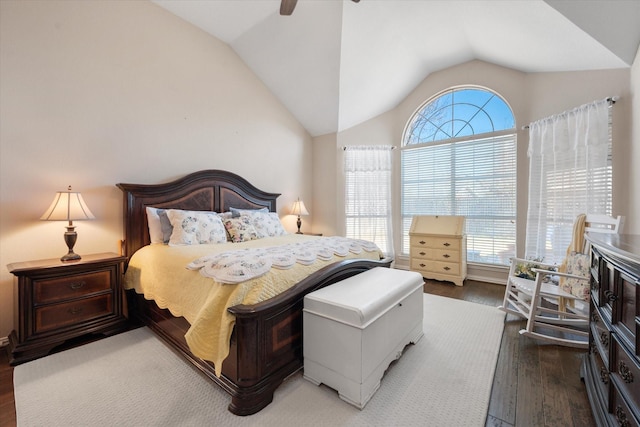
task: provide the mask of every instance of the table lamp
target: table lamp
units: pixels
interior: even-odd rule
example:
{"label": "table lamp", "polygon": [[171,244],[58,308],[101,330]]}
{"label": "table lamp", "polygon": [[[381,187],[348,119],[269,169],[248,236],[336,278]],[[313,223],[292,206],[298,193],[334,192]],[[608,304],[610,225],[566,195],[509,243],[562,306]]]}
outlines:
{"label": "table lamp", "polygon": [[81,259],[80,255],[74,253],[73,248],[77,239],[77,234],[72,220],[83,220],[95,218],[87,206],[79,192],[74,192],[70,185],[67,191],[63,191],[57,192],[50,206],[40,219],[43,220],[60,220],[68,221],[67,230],[64,234],[64,238],[69,250],[67,254],[61,257],[61,261],[73,261]]}
{"label": "table lamp", "polygon": [[298,199],[293,205],[292,209],[291,214],[296,215],[297,215],[297,224],[298,230],[295,234],[303,234],[300,230],[302,222],[300,217],[303,216],[309,215],[309,213],[306,208],[303,201],[301,201],[298,197]]}

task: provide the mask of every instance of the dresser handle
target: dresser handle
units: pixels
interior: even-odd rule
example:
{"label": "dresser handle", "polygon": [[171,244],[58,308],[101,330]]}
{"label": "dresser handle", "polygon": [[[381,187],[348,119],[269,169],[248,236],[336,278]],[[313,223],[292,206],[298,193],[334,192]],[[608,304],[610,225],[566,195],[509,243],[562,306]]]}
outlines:
{"label": "dresser handle", "polygon": [[84,281],[77,281],[69,284],[69,288],[73,290],[76,290],[82,288],[87,283]]}
{"label": "dresser handle", "polygon": [[618,299],[617,295],[612,291],[611,290],[607,290],[603,292],[605,296],[609,301],[614,302]]}
{"label": "dresser handle", "polygon": [[426,265],[422,263],[420,264],[419,265],[419,266],[424,268],[425,266],[426,268]]}
{"label": "dresser handle", "polygon": [[605,385],[609,383],[609,373],[606,368],[607,367],[602,366],[600,370],[600,374],[601,380]]}
{"label": "dresser handle", "polygon": [[419,254],[423,256],[427,255],[426,254],[425,252],[420,252]]}
{"label": "dresser handle", "polygon": [[427,242],[423,241],[418,242],[422,245],[423,245]]}
{"label": "dresser handle", "polygon": [[628,422],[626,414],[621,406],[618,405],[615,411],[616,419],[621,427],[629,427],[629,422]]}
{"label": "dresser handle", "polygon": [[600,336],[600,342],[601,342],[603,346],[608,347],[609,339],[608,340],[608,335],[606,331],[603,331]]}
{"label": "dresser handle", "polygon": [[83,309],[81,308],[72,308],[67,311],[72,315],[77,315],[81,313],[82,313]]}
{"label": "dresser handle", "polygon": [[443,257],[445,258],[449,258],[452,257],[448,254],[444,254]]}
{"label": "dresser handle", "polygon": [[632,383],[633,381],[633,375],[629,368],[624,362],[625,361],[619,361],[618,370],[618,372],[621,376],[625,383]]}
{"label": "dresser handle", "polygon": [[442,268],[446,271],[452,270],[451,269],[451,268],[447,266],[446,266]]}
{"label": "dresser handle", "polygon": [[446,242],[442,244],[446,247],[449,247],[451,244],[447,242]]}

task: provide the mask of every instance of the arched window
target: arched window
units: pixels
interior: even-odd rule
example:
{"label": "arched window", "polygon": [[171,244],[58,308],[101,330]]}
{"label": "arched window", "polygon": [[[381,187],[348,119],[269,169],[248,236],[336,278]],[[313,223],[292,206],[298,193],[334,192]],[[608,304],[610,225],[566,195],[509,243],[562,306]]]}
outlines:
{"label": "arched window", "polygon": [[506,265],[515,253],[516,185],[516,136],[514,116],[508,104],[497,94],[485,88],[467,86],[451,88],[434,96],[423,104],[410,119],[403,136],[403,145],[401,149],[402,221],[403,232],[402,253],[409,254],[409,230],[413,215],[462,215],[466,217],[467,248],[467,259],[471,262]]}

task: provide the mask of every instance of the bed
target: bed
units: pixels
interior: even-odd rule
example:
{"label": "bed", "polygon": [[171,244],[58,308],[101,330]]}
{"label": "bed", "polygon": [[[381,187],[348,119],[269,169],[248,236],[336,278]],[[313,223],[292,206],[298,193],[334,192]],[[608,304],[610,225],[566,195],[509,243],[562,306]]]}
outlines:
{"label": "bed", "polygon": [[[391,259],[356,259],[342,260],[328,264],[276,296],[252,305],[238,304],[227,309],[235,321],[229,342],[228,355],[222,364],[222,369],[217,372],[213,363],[195,356],[184,338],[191,325],[184,317],[175,317],[171,312],[133,290],[127,290],[127,304],[130,318],[147,326],[183,357],[231,396],[229,410],[236,415],[249,415],[258,412],[272,401],[274,392],[284,379],[303,367],[302,336],[302,315],[303,299],[306,294],[377,266],[390,267]],[[159,184],[117,184],[124,194],[124,231],[123,252],[130,259],[138,251],[150,244],[146,207],[203,211],[226,212],[231,208],[252,209],[266,208],[269,212],[276,212],[276,200],[279,194],[261,191],[243,178],[230,172],[218,170],[206,170],[193,173],[170,182]]]}

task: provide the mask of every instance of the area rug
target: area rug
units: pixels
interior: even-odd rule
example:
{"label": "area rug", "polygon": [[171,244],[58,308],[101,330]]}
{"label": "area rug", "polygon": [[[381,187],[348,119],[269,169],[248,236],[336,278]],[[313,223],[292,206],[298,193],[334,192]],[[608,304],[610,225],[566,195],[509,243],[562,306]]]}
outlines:
{"label": "area rug", "polygon": [[210,382],[167,347],[147,328],[137,329],[17,366],[14,371],[15,398],[18,427],[41,426],[484,426],[504,322],[504,313],[494,307],[424,294],[424,336],[417,344],[407,346],[401,358],[392,364],[383,378],[381,386],[362,411],[339,399],[336,391],[323,385],[316,386],[305,380],[299,371],[288,379],[276,390],[273,403],[257,414],[245,417],[235,416],[226,410],[231,398]]}

